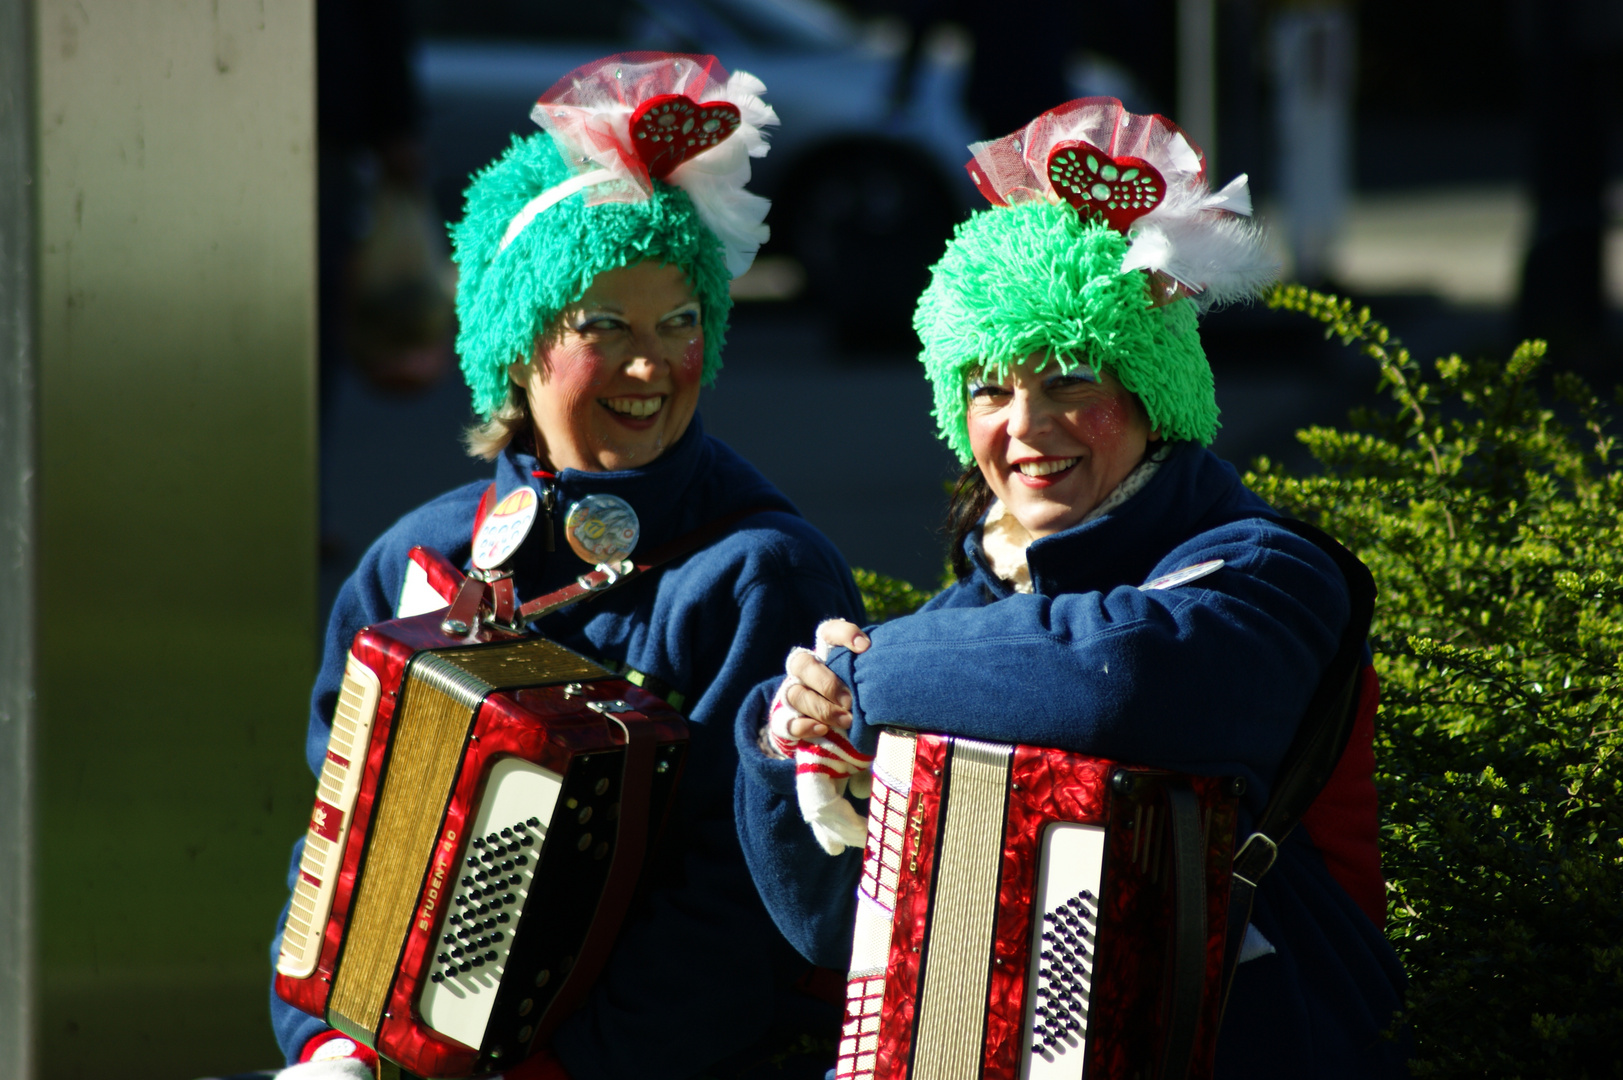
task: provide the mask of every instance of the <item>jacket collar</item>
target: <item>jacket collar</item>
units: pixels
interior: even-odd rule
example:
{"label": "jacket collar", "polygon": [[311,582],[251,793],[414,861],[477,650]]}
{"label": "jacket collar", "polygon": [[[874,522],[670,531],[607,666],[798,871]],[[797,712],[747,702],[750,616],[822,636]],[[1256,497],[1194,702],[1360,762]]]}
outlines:
{"label": "jacket collar", "polygon": [[547,469],[527,443],[521,451],[509,447],[499,460],[496,479],[498,500],[522,484],[542,495],[550,484],[555,495],[554,525],[556,542],[564,551],[562,521],[571,504],[588,495],[611,495],[625,500],[637,514],[640,528],[636,554],[643,554],[681,532],[688,516],[684,511],[693,500],[695,481],[705,474],[711,452],[699,418],[696,414],[683,436],[661,456],[642,468],[600,472],[565,469],[547,479],[538,474]]}
{"label": "jacket collar", "polygon": [[497,501],[523,485],[535,490],[546,506],[546,487],[553,488],[551,523],[554,551],[547,553],[544,532],[549,523],[539,516],[514,561],[520,594],[532,597],[567,582],[591,567],[570,550],[562,527],[570,505],[589,494],[614,495],[626,501],[638,516],[639,538],[631,558],[643,557],[660,546],[736,509],[757,507],[795,513],[794,506],[736,454],[706,435],[697,413],[682,437],[661,456],[642,468],[600,472],[565,469],[548,479],[536,475],[545,469],[527,439],[522,446],[510,444],[497,460],[495,481]]}
{"label": "jacket collar", "polygon": [[[1196,443],[1178,443],[1144,488],[1113,510],[1033,543],[1025,550],[1036,593],[1049,596],[1070,592],[1105,591],[1120,584],[1145,581],[1167,553],[1193,535],[1228,520],[1273,513],[1263,501],[1244,487],[1233,467]],[[995,597],[1009,596],[1013,590],[991,571],[977,527],[966,539],[965,548],[977,581]]]}

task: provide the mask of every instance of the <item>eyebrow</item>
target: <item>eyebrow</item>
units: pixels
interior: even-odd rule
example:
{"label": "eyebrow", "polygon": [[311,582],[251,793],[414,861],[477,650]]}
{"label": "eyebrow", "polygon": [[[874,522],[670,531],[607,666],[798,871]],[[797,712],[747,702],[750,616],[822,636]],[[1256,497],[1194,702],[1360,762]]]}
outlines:
{"label": "eyebrow", "polygon": [[683,312],[691,308],[701,308],[700,301],[696,298],[692,298],[679,304],[671,310],[660,316],[659,322]]}

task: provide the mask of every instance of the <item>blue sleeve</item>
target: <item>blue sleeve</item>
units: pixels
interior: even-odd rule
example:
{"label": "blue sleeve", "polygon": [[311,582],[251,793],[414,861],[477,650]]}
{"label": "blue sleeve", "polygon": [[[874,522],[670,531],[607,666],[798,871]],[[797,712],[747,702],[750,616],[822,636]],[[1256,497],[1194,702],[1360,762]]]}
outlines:
{"label": "blue sleeve", "polygon": [[1014,595],[980,607],[943,607],[876,627],[867,653],[836,652],[829,666],[853,689],[853,742],[871,751],[879,726],[894,725],[1003,742],[1042,745],[1197,774],[1235,774],[1248,780],[1247,802],[1254,813],[1266,802],[1267,788],[1350,614],[1346,585],[1331,559],[1306,540],[1270,523],[1255,518],[1204,533],[1170,552],[1151,576],[1212,559],[1225,560],[1221,569],[1181,587],[1147,591],[1134,586],[1056,596]]}
{"label": "blue sleeve", "polygon": [[[849,963],[854,921],[855,891],[863,853],[853,848],[832,857],[819,846],[799,811],[793,761],[769,757],[760,747],[759,734],[767,722],[770,702],[782,677],[776,676],[754,689],[739,713],[734,734],[740,765],[737,778],[735,815],[744,850],[756,886],[780,932],[803,957],[820,966],[843,971]],[[980,605],[979,586],[956,584],[944,590],[926,604],[921,611]],[[858,813],[866,813],[865,801],[857,800]]]}
{"label": "blue sleeve", "polygon": [[767,720],[769,704],[780,680],[775,678],[754,689],[740,713],[734,732],[740,761],[736,792],[737,826],[754,881],[780,932],[804,957],[821,966],[843,971],[849,962],[854,921],[855,888],[863,852],[850,848],[838,856],[830,856],[818,845],[798,809],[793,760],[768,757],[759,746],[758,733]]}
{"label": "blue sleeve", "polygon": [[609,963],[586,1005],[560,1028],[553,1041],[555,1051],[575,1080],[658,1080],[698,1075],[731,1047],[740,1050],[766,1036],[777,1004],[771,989],[788,981],[779,974],[796,961],[765,911],[743,857],[733,812],[734,777],[739,765],[730,727],[752,688],[771,672],[780,671],[787,651],[810,636],[819,620],[860,612],[860,598],[842,565],[823,570],[752,581],[735,600],[728,594],[725,614],[720,605],[695,608],[676,631],[696,639],[695,654],[723,657],[720,668],[689,713],[691,742],[679,789],[680,863],[651,894],[646,911],[623,929]]}

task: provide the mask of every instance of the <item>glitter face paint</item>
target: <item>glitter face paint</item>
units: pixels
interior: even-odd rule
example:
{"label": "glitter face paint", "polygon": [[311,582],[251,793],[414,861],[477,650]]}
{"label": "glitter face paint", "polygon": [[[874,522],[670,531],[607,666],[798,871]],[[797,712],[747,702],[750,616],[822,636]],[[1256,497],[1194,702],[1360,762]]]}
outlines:
{"label": "glitter face paint", "polygon": [[702,332],[693,339],[683,354],[682,360],[684,381],[691,382],[697,384],[701,378],[704,360],[704,340]]}
{"label": "glitter face paint", "polygon": [[554,470],[611,471],[645,466],[683,436],[696,411],[703,365],[704,341],[699,304],[681,269],[649,261],[599,274],[578,303],[565,310],[538,344],[532,362],[511,365],[510,376],[526,392],[543,457]]}
{"label": "glitter face paint", "polygon": [[1083,367],[1066,376],[1051,364],[1041,371],[1035,369],[1045,358],[1036,354],[1002,372],[977,373],[968,380],[967,428],[975,461],[995,494],[1035,539],[1075,526],[1107,496],[1142,460],[1153,434],[1141,404],[1109,373],[1094,374]]}

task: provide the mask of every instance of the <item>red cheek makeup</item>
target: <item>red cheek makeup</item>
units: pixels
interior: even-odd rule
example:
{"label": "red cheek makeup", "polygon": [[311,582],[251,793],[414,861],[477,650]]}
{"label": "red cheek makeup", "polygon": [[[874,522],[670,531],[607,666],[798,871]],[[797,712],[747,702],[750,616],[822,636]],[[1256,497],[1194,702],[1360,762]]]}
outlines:
{"label": "red cheek makeup", "polygon": [[704,356],[704,339],[702,333],[693,339],[684,350],[680,363],[680,376],[682,383],[696,383],[702,376]]}
{"label": "red cheek makeup", "polygon": [[1129,409],[1118,395],[1088,406],[1079,413],[1078,425],[1089,442],[1118,437],[1130,429],[1132,418]]}

